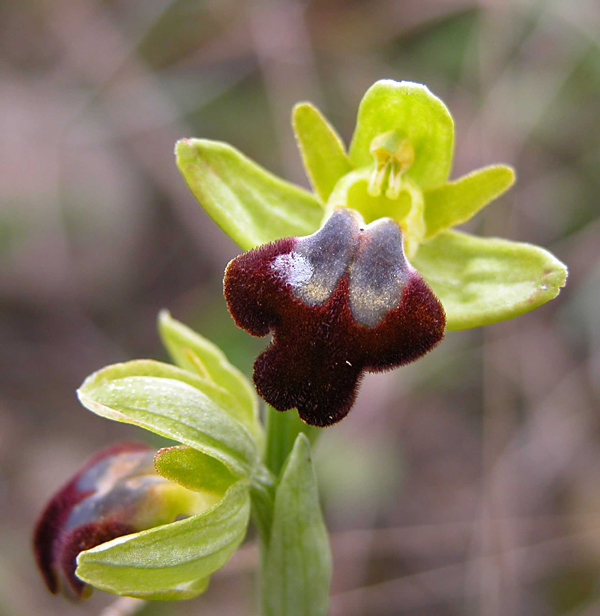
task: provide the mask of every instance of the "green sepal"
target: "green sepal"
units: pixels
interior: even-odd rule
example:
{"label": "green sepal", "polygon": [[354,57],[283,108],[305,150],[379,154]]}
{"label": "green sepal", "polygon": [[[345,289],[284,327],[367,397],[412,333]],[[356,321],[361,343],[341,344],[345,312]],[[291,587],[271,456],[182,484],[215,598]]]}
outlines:
{"label": "green sepal", "polygon": [[234,416],[243,423],[258,440],[262,440],[262,428],[259,420],[258,407],[258,399],[250,382],[239,370],[228,361],[224,353],[214,344],[188,327],[171,317],[169,310],[161,310],[158,317],[158,328],[161,339],[173,361],[184,370],[199,372],[197,358],[210,379],[219,386],[227,391],[238,402],[234,406]]}
{"label": "green sepal", "polygon": [[310,444],[305,434],[299,434],[288,459],[283,468],[275,496],[275,502],[270,539],[266,551],[263,569],[263,590],[264,614],[272,616],[283,614],[287,616],[325,616],[327,612],[329,585],[331,574],[331,556],[327,533],[320,507],[315,473],[312,461]]}
{"label": "green sepal", "polygon": [[316,194],[325,203],[339,179],[353,169],[352,164],[347,154],[342,140],[335,130],[324,117],[317,108],[307,102],[296,104],[292,113],[292,123],[303,162],[307,175]]}
{"label": "green sepal", "polygon": [[510,188],[515,180],[515,173],[511,167],[503,165],[493,165],[472,172],[458,179],[424,192],[425,208],[424,212],[426,227],[425,240],[431,239],[441,231],[468,221],[480,210]]}
{"label": "green sepal", "polygon": [[246,533],[250,511],[249,482],[242,480],[232,485],[220,501],[206,511],[192,517],[106,542],[92,549],[80,553],[77,559],[76,575],[84,581],[98,588],[112,593],[149,599],[164,599],[187,598],[186,593],[200,594],[204,588],[201,582],[224,565],[243,540]]}
{"label": "green sepal", "polygon": [[370,149],[373,139],[390,131],[395,131],[402,137],[408,138],[414,150],[414,164],[405,172],[407,176],[423,189],[432,188],[446,181],[451,169],[453,154],[454,128],[453,120],[446,106],[423,85],[405,81],[379,80],[365,94],[360,104],[356,127],[350,148],[350,159],[355,167],[371,166],[374,162]]}
{"label": "green sepal", "polygon": [[183,139],[177,142],[175,149],[177,164],[191,191],[201,205],[226,234],[245,250],[288,236],[301,236],[310,234],[318,229],[323,217],[323,207],[311,193],[276,177],[246,157],[234,148],[224,143],[201,139]]}
{"label": "green sepal", "polygon": [[256,443],[247,428],[196,386],[200,377],[170,365],[148,360],[143,360],[110,365],[87,377],[77,393],[84,407],[102,417],[139,426],[160,435],[183,443],[218,459],[236,476],[249,476],[258,462],[258,452]]}
{"label": "green sepal", "polygon": [[235,482],[235,478],[221,462],[214,458],[186,445],[181,445],[164,448],[158,451],[154,458],[154,466],[159,474],[169,480],[177,483],[190,490],[221,495]]}
{"label": "green sepal", "polygon": [[[127,596],[148,601],[169,601],[186,600],[194,598],[204,593],[207,589],[210,581],[210,577],[206,577],[187,583],[179,585],[176,589],[171,589],[152,591],[130,591]],[[124,593],[116,593],[119,594],[126,594]]]}
{"label": "green sepal", "polygon": [[533,245],[494,238],[481,238],[457,231],[443,231],[432,240],[420,246],[413,263],[441,301],[446,312],[448,329],[457,330],[487,325],[514,317],[533,309],[556,297],[566,281],[568,268],[548,251]]}

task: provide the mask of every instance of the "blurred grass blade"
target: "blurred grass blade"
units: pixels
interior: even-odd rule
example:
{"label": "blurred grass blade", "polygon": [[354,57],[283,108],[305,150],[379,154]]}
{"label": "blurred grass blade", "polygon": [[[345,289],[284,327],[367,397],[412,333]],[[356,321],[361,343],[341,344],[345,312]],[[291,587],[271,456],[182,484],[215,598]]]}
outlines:
{"label": "blurred grass blade", "polygon": [[[140,426],[162,436],[179,441],[219,460],[236,476],[249,475],[258,461],[258,453],[254,439],[244,426],[204,393],[189,382],[200,378],[172,366],[149,361],[135,361],[109,366],[93,374],[86,379],[77,393],[81,402],[86,408],[103,417]],[[149,364],[157,366],[154,373],[148,369]]]}
{"label": "blurred grass blade", "polygon": [[188,327],[173,318],[167,310],[163,310],[159,313],[158,322],[159,334],[173,361],[183,369],[194,372],[198,372],[198,366],[189,355],[189,351],[195,354],[210,377],[217,385],[225,389],[236,401],[234,414],[239,421],[246,425],[255,438],[262,439],[262,429],[259,421],[258,410],[258,399],[250,382],[239,370],[228,361],[224,353],[214,344]]}
{"label": "blurred grass blade", "polygon": [[323,208],[311,193],[276,177],[227,144],[203,139],[182,139],[176,143],[177,164],[194,196],[222,230],[245,250],[288,236],[301,236],[310,234],[318,229],[324,214]]}
{"label": "blurred grass blade", "polygon": [[371,142],[376,137],[390,131],[397,131],[401,136],[409,139],[414,151],[414,162],[405,174],[423,189],[433,188],[445,182],[450,174],[453,155],[454,127],[452,118],[444,103],[430,92],[424,85],[405,81],[382,80],[375,83],[365,94],[360,104],[356,127],[350,148],[350,159],[356,168],[373,164],[373,158],[370,151]]}
{"label": "blurred grass blade", "polygon": [[249,519],[250,505],[248,481],[239,481],[229,488],[222,499],[211,508],[195,516],[138,533],[119,538],[83,552],[78,557],[76,575],[96,587],[113,593],[144,598],[186,598],[185,593],[199,594],[207,585],[200,582],[223,566],[241,543],[245,535]]}
{"label": "blurred grass blade", "polygon": [[541,305],[557,296],[567,277],[567,267],[546,250],[533,245],[494,238],[481,238],[454,231],[443,231],[432,240],[421,245],[412,263],[423,276],[441,301],[446,312],[448,329],[456,330],[491,324],[520,315]]}
{"label": "blurred grass blade", "polygon": [[341,177],[352,170],[352,165],[346,153],[344,144],[337,133],[316,107],[309,103],[299,103],[294,108],[292,115],[292,123],[306,172],[311,182],[312,187],[323,203],[327,201],[335,185]]}
{"label": "blurred grass blade", "polygon": [[481,209],[506,191],[512,186],[515,180],[515,174],[513,168],[503,165],[492,165],[472,172],[456,180],[424,192],[425,206],[426,240],[431,239],[441,231],[468,221]]}
{"label": "blurred grass blade", "polygon": [[299,434],[281,475],[275,497],[275,504],[270,539],[267,548],[263,570],[263,612],[269,616],[325,616],[327,612],[329,587],[331,572],[331,554],[326,529],[320,507],[315,473],[312,461],[310,444],[305,434]]}

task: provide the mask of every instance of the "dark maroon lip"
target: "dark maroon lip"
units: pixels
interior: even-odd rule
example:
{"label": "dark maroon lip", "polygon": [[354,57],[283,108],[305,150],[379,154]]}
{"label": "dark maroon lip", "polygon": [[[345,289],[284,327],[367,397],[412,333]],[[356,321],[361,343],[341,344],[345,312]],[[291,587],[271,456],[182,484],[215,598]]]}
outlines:
{"label": "dark maroon lip", "polygon": [[401,230],[393,220],[387,218],[365,227],[358,214],[340,207],[318,232],[306,238],[286,238],[244,253],[230,263],[225,274],[224,291],[230,312],[237,325],[255,336],[274,335],[271,343],[254,363],[254,381],[260,396],[279,411],[297,408],[302,419],[313,426],[329,426],[345,417],[354,402],[362,373],[393,369],[418,359],[441,341],[445,328],[445,313],[439,301],[404,255]]}

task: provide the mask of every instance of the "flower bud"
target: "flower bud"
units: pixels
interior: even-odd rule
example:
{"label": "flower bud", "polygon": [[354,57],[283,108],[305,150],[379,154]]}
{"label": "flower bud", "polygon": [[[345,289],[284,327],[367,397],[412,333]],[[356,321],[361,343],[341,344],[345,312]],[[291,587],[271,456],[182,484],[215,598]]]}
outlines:
{"label": "flower bud", "polygon": [[35,528],[34,545],[36,560],[49,590],[53,593],[61,591],[74,598],[82,598],[90,594],[91,588],[75,576],[76,560],[79,553],[118,537],[172,522],[192,515],[213,504],[212,496],[190,491],[159,476],[153,466],[154,451],[145,444],[135,443],[122,443],[102,450],[90,459],[77,474],[56,493],[44,510]]}

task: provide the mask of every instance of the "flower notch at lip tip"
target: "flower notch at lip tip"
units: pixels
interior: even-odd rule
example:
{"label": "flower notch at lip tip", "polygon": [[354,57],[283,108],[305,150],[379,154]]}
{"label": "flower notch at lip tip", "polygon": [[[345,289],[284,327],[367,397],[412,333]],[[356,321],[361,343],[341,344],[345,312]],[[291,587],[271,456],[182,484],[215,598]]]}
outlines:
{"label": "flower notch at lip tip", "polygon": [[254,381],[259,395],[279,411],[297,408],[301,418],[311,425],[328,426],[342,419],[353,405],[363,371],[383,371],[414,361],[431,349],[444,337],[445,317],[441,304],[404,255],[402,231],[395,221],[384,217],[367,226],[358,213],[346,208],[337,208],[322,228],[312,235],[299,238],[285,238],[244,253],[229,263],[225,274],[224,289],[229,309],[237,325],[255,336],[274,335],[271,343],[254,364]]}

